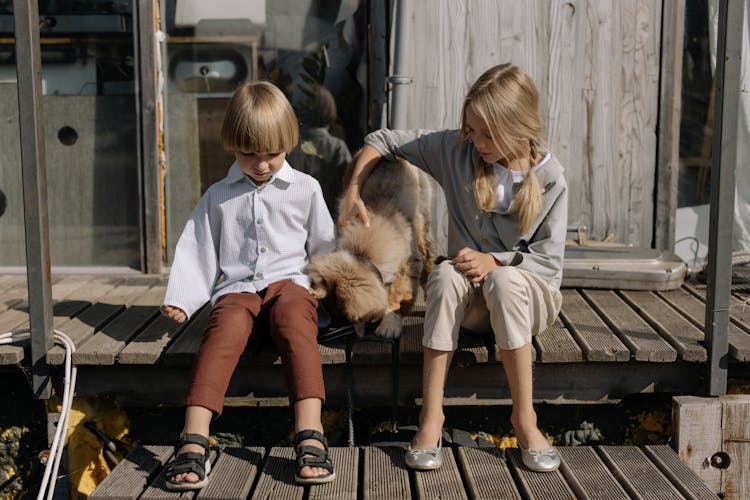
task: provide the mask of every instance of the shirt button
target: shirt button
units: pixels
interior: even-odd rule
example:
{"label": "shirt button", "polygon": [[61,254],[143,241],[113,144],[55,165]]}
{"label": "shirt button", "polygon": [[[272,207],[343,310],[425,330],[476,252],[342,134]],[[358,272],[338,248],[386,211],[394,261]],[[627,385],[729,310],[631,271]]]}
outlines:
{"label": "shirt button", "polygon": [[259,280],[262,280],[263,278],[263,273],[256,273],[255,278]]}
{"label": "shirt button", "polygon": [[490,212],[486,212],[485,215],[486,218],[490,218],[492,217],[492,213]]}
{"label": "shirt button", "polygon": [[256,223],[258,224],[262,224],[262,219],[258,218],[260,219],[257,219]]}
{"label": "shirt button", "polygon": [[263,253],[267,250],[266,249],[265,247],[261,247],[260,250],[261,253]]}
{"label": "shirt button", "polygon": [[488,243],[488,239],[484,238],[480,241],[484,244],[487,244]]}

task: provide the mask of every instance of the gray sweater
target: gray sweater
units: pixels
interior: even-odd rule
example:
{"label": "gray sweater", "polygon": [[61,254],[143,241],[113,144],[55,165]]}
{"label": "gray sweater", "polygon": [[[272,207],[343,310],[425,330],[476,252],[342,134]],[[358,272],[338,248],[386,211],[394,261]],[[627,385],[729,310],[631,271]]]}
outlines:
{"label": "gray sweater", "polygon": [[491,254],[501,263],[518,267],[536,274],[546,280],[553,288],[560,289],[567,226],[568,192],[561,164],[553,155],[535,168],[542,191],[543,208],[527,234],[520,234],[518,216],[512,208],[504,212],[485,211],[477,207],[474,197],[472,184],[474,167],[480,159],[479,154],[470,142],[462,138],[458,130],[434,131],[417,130],[405,131],[382,129],[368,135],[364,140],[388,159],[403,158],[429,173],[441,185],[446,197],[449,220],[448,252],[451,257],[464,247]]}

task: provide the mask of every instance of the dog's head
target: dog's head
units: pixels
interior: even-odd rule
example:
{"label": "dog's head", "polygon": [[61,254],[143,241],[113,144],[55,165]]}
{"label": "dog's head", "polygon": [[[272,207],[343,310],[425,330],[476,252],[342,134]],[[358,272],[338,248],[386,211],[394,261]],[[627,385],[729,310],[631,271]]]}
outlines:
{"label": "dog's head", "polygon": [[348,252],[340,250],[329,254],[313,256],[310,260],[308,271],[311,280],[310,293],[323,303],[329,313],[339,321],[359,325],[382,319],[388,305],[387,291],[376,272]]}

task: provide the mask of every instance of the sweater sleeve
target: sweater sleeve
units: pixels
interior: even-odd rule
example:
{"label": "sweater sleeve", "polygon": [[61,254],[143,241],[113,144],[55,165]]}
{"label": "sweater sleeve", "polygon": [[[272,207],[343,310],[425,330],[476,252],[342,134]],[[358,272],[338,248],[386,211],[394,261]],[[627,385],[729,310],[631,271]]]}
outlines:
{"label": "sweater sleeve", "polygon": [[430,174],[439,181],[441,177],[439,171],[442,164],[446,158],[446,149],[449,135],[456,131],[444,131],[410,130],[406,131],[385,129],[381,129],[371,133],[365,137],[365,143],[373,147],[387,159],[391,160],[402,158]]}
{"label": "sweater sleeve", "polygon": [[561,283],[567,225],[568,195],[567,186],[563,185],[562,190],[558,193],[557,197],[529,240],[521,240],[521,244],[518,250],[510,252],[496,252],[491,254],[505,265],[512,265],[531,272],[545,279],[555,288],[559,288]]}

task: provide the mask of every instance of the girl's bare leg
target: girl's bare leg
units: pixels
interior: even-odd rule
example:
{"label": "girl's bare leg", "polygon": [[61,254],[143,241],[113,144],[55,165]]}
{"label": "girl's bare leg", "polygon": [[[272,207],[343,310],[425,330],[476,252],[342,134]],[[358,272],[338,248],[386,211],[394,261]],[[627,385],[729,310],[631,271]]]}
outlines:
{"label": "girl's bare leg", "polygon": [[531,345],[527,344],[517,349],[511,350],[500,350],[501,358],[510,389],[512,402],[511,422],[514,428],[517,438],[525,449],[547,450],[550,444],[537,426],[537,416],[533,406],[533,391]]}
{"label": "girl's bare leg", "polygon": [[435,448],[442,435],[442,429],[445,419],[443,411],[443,403],[444,387],[448,372],[453,356],[453,351],[441,351],[423,347],[423,403],[420,413],[420,419],[419,429],[411,444],[413,449],[417,450]]}

